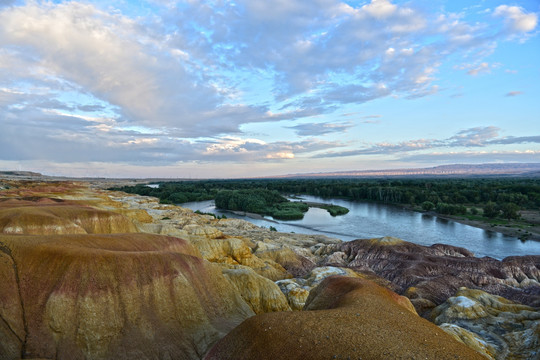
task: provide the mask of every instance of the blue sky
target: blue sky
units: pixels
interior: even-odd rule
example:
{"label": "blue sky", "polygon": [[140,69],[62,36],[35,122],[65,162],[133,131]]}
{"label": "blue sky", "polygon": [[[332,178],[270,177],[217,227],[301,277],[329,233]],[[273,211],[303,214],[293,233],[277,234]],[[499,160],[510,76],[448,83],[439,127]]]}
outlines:
{"label": "blue sky", "polygon": [[127,1],[53,2],[0,0],[0,170],[22,169],[57,175],[128,177],[247,177],[312,172],[423,167],[454,163],[540,162],[540,4],[537,0],[513,1],[374,0],[370,1],[302,0]]}

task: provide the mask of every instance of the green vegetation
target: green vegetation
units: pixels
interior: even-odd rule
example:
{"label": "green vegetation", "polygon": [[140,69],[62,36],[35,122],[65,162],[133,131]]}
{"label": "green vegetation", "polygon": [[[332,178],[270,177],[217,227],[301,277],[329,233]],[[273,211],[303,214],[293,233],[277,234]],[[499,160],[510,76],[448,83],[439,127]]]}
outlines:
{"label": "green vegetation", "polygon": [[269,215],[277,219],[286,220],[293,220],[302,219],[305,213],[309,208],[307,204],[296,202],[291,202],[282,196],[275,190],[259,189],[246,189],[244,190],[223,190],[218,192],[215,197],[215,203],[217,208],[254,213],[262,215]]}
{"label": "green vegetation", "polygon": [[327,210],[330,214],[332,216],[346,215],[350,210],[346,208],[341,206],[330,204],[332,205],[319,204],[321,205],[317,205],[317,207]]}
{"label": "green vegetation", "polygon": [[[282,219],[300,219],[308,206],[300,202],[289,202],[280,194],[303,195],[311,195],[326,198],[340,198],[402,205],[417,210],[434,211],[440,214],[467,217],[472,216],[488,221],[495,219],[518,219],[520,210],[540,210],[540,179],[532,178],[475,178],[459,179],[437,178],[409,179],[365,179],[344,178],[340,179],[302,179],[240,180],[215,180],[172,182],[161,183],[159,188],[151,188],[144,185],[130,187],[114,188],[127,192],[158,197],[162,203],[179,203],[215,199],[218,207],[226,209],[237,210],[273,216]],[[325,207],[333,216],[347,213],[334,206]]]}
{"label": "green vegetation", "polygon": [[426,211],[429,211],[435,208],[435,204],[433,202],[429,201],[424,201],[421,205],[422,209]]}
{"label": "green vegetation", "polygon": [[177,204],[196,201],[212,200],[217,192],[217,190],[212,187],[205,186],[204,182],[183,182],[177,183],[173,182],[169,183],[161,183],[158,188],[152,188],[146,185],[142,184],[134,186],[113,187],[112,190],[117,190],[142,195],[155,197],[159,198],[161,203],[166,204]]}

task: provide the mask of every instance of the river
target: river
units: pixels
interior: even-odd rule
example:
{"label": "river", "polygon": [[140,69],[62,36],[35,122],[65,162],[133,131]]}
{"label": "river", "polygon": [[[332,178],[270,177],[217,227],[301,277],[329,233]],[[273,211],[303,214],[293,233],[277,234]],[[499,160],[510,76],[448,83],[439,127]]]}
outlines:
{"label": "river", "polygon": [[373,238],[387,236],[391,236],[422,245],[431,245],[437,243],[442,243],[466,248],[479,257],[488,256],[499,259],[514,255],[540,255],[540,242],[532,240],[524,241],[495,232],[485,230],[437,217],[408,210],[392,205],[351,201],[338,199],[324,199],[312,196],[303,195],[302,199],[309,202],[332,203],[350,209],[349,214],[333,217],[325,210],[311,207],[302,220],[287,221],[275,220],[269,217],[262,219],[255,219],[216,209],[213,200],[180,204],[180,206],[204,212],[214,213],[218,215],[225,215],[229,218],[239,218],[247,220],[259,226],[268,227],[272,226],[281,232],[290,232],[310,234],[321,234],[347,241],[358,239]]}

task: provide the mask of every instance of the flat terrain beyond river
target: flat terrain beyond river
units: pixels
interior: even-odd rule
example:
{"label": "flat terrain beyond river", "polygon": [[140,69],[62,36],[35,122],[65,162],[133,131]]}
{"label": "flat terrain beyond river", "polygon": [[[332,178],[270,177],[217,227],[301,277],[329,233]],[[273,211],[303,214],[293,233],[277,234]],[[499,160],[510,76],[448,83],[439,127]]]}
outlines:
{"label": "flat terrain beyond river", "polygon": [[302,196],[302,200],[310,202],[331,203],[350,209],[349,214],[333,217],[325,210],[311,207],[302,220],[288,221],[274,220],[270,217],[263,219],[255,219],[216,209],[213,201],[192,202],[179,205],[187,208],[220,215],[224,214],[230,218],[241,218],[249,221],[259,226],[268,227],[272,226],[281,232],[290,232],[310,234],[322,234],[347,241],[357,239],[391,236],[422,245],[429,245],[440,243],[463,247],[475,253],[478,257],[489,256],[499,259],[509,256],[518,255],[540,255],[540,242],[532,240],[522,241],[516,238],[462,224],[452,221],[408,210],[391,205],[350,201],[338,199],[326,199],[310,196]]}

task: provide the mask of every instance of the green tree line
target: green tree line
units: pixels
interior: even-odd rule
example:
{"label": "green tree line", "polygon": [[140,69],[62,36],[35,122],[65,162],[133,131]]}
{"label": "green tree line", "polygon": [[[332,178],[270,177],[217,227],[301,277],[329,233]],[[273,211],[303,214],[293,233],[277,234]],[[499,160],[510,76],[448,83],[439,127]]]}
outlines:
{"label": "green tree line", "polygon": [[[339,198],[405,205],[442,214],[456,215],[479,211],[486,217],[517,218],[521,209],[540,209],[540,179],[532,178],[477,178],[455,179],[428,178],[416,179],[365,179],[343,178],[341,179],[271,179],[249,180],[211,180],[170,182],[162,183],[159,188],[152,188],[142,185],[114,189],[137,194],[155,196],[165,203],[179,203],[215,199],[220,191],[267,190],[269,194],[256,193],[243,193],[244,200],[237,199],[238,195],[230,195],[233,202],[228,208],[244,206],[246,208],[259,210],[271,208],[287,207],[284,202],[275,201],[278,205],[268,205],[267,200],[279,194],[311,195],[326,198]],[[258,212],[248,210],[241,211]]]}

